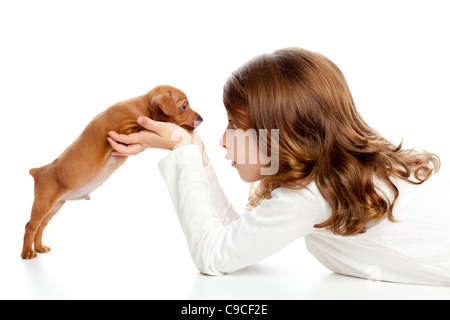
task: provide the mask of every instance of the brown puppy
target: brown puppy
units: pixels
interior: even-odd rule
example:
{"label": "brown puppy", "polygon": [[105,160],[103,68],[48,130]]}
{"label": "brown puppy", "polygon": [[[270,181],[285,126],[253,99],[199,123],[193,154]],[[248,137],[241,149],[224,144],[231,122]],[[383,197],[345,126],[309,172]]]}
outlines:
{"label": "brown puppy", "polygon": [[35,181],[35,196],[30,219],[25,228],[24,244],[21,256],[25,259],[32,259],[37,256],[36,252],[44,253],[51,250],[42,244],[43,231],[51,219],[67,200],[74,200],[89,199],[89,194],[97,188],[120,166],[126,161],[127,157],[111,156],[112,149],[107,141],[108,131],[115,131],[122,134],[130,134],[144,130],[137,122],[138,116],[145,116],[157,121],[172,122],[190,131],[194,129],[194,122],[200,123],[203,119],[190,108],[186,95],[178,89],[167,85],[162,85],[156,87],[144,95],[117,103],[95,117],[88,125],[81,134],[58,158],[48,165],[29,170]]}

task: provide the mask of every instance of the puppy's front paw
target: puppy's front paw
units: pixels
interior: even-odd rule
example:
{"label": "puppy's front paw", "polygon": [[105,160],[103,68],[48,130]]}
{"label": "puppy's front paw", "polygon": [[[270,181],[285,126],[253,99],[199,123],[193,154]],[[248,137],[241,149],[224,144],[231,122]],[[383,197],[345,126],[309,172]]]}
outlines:
{"label": "puppy's front paw", "polygon": [[41,246],[35,246],[35,251],[39,253],[47,253],[52,250],[50,249],[52,248],[43,245],[39,245]]}
{"label": "puppy's front paw", "polygon": [[22,251],[21,257],[24,259],[33,259],[37,257],[37,253],[33,250],[26,250]]}

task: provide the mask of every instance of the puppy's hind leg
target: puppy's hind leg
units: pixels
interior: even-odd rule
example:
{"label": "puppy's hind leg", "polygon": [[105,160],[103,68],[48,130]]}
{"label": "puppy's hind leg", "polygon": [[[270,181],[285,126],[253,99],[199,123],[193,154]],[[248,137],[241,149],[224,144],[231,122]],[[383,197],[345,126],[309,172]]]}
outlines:
{"label": "puppy's hind leg", "polygon": [[51,210],[45,217],[42,221],[36,233],[34,240],[34,250],[39,253],[46,253],[50,251],[50,247],[44,246],[42,243],[42,238],[44,230],[50,221],[53,217],[59,210],[64,204],[65,202],[64,200],[60,200]]}
{"label": "puppy's hind leg", "polygon": [[[42,245],[42,234],[45,227],[53,216],[62,205],[64,203],[61,199],[65,192],[61,190],[56,182],[47,180],[45,181],[38,181],[41,179],[36,179],[35,188],[35,197],[29,222],[25,225],[25,231],[23,249],[21,255],[22,259],[34,259],[37,255],[33,248],[33,242],[38,245],[37,249],[46,252]],[[42,222],[44,223],[42,228],[40,228]]]}

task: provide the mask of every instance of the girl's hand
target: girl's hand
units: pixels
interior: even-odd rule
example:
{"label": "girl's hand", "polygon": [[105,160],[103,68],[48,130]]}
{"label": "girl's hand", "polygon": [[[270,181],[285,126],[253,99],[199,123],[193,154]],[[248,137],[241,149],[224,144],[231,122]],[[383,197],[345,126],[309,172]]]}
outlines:
{"label": "girl's hand", "polygon": [[138,117],[138,123],[146,129],[139,132],[127,135],[117,133],[113,131],[108,132],[109,137],[107,139],[114,150],[112,155],[121,156],[126,156],[135,155],[143,151],[148,148],[157,148],[171,150],[183,145],[193,144],[194,140],[194,133],[190,133],[184,129],[177,125],[172,123],[155,121],[146,117]]}

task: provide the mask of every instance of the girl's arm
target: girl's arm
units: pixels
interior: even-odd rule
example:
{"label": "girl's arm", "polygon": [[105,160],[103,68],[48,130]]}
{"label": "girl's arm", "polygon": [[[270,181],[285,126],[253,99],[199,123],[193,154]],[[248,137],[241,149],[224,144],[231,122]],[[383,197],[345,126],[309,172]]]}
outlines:
{"label": "girl's arm", "polygon": [[202,162],[211,187],[211,194],[215,208],[221,220],[225,225],[238,218],[239,214],[235,211],[225,195],[219,183],[214,170],[210,162],[202,141],[196,132],[190,133],[178,126],[172,123],[160,122],[144,117],[140,117],[137,122],[146,129],[139,132],[128,135],[119,134],[113,131],[109,132],[108,141],[114,150],[112,154],[118,156],[126,156],[135,155],[143,151],[148,148],[159,148],[173,150],[184,145],[196,144],[201,150]]}
{"label": "girl's arm", "polygon": [[317,188],[313,186],[300,190],[291,190],[279,188],[272,193],[272,199],[263,201],[258,207],[241,216],[236,215],[226,219],[222,219],[220,212],[228,209],[222,208],[215,203],[216,185],[209,180],[208,174],[203,165],[200,151],[197,145],[186,145],[176,149],[160,161],[159,166],[162,174],[167,183],[172,200],[186,238],[194,263],[201,272],[212,275],[232,272],[257,262],[271,255],[296,239],[313,231],[313,225],[325,219]]}
{"label": "girl's arm", "polygon": [[231,203],[228,199],[223,190],[218,180],[217,176],[213,167],[210,162],[205,168],[205,172],[209,182],[210,186],[211,198],[214,205],[215,209],[221,220],[224,225],[227,225],[235,220],[240,218],[240,213],[236,212]]}

